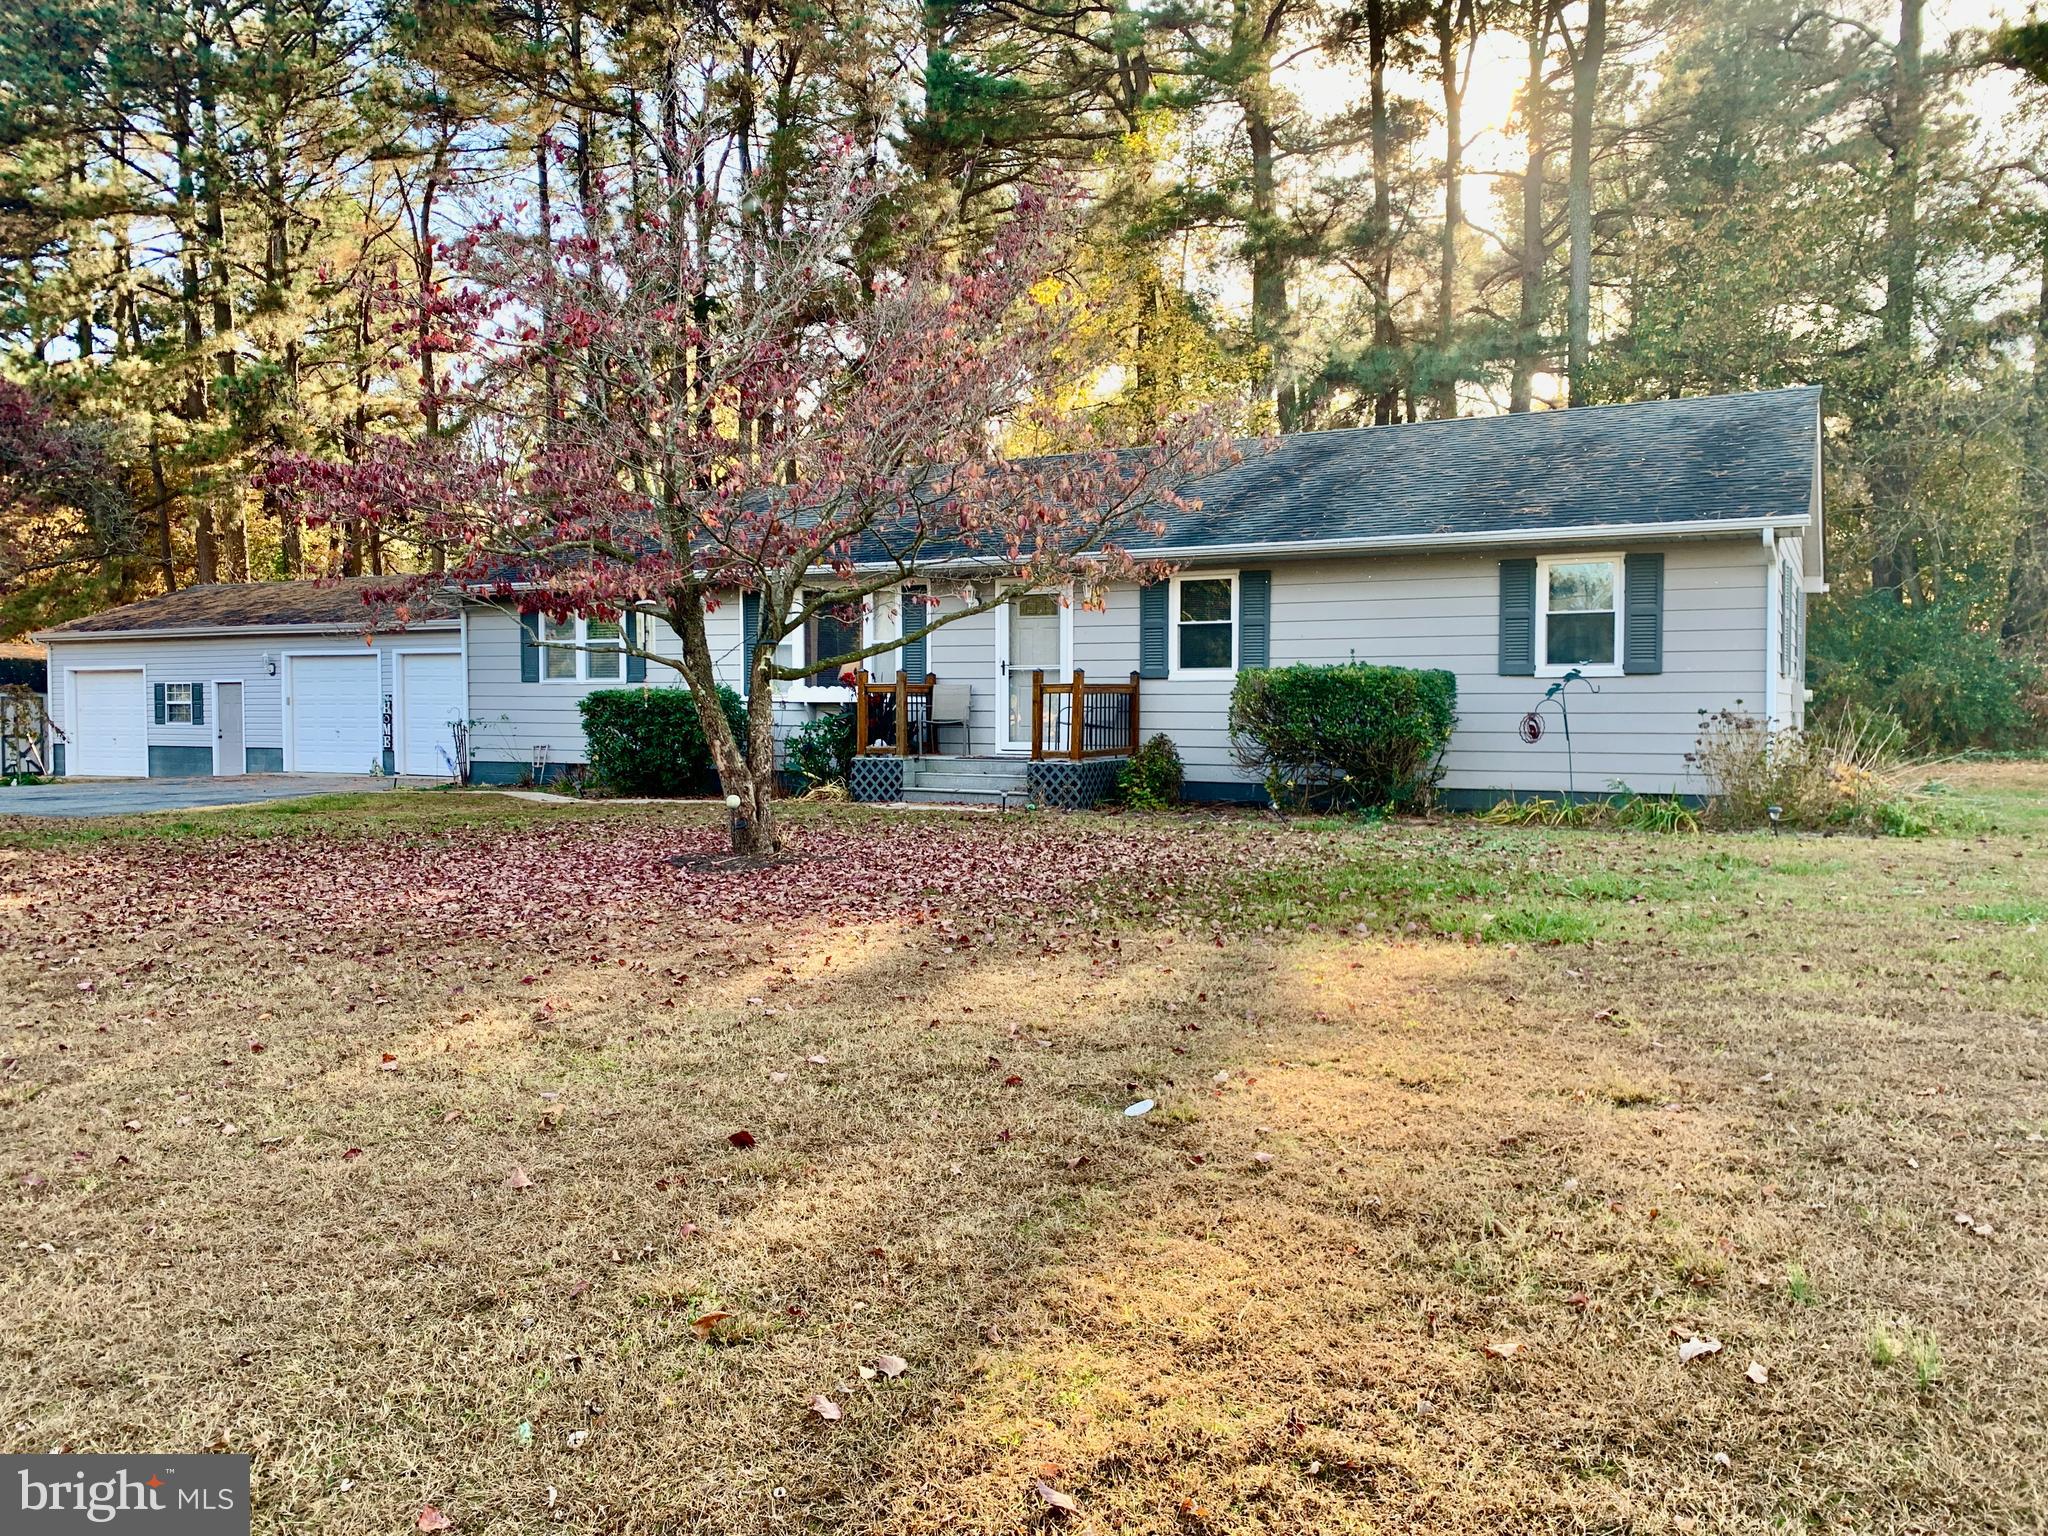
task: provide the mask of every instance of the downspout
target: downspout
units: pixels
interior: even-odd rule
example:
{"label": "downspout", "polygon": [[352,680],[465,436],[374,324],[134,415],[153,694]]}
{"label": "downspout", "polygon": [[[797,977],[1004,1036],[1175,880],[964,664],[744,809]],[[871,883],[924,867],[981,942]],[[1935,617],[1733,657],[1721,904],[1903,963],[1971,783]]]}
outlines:
{"label": "downspout", "polygon": [[1767,526],[1762,530],[1761,539],[1764,554],[1765,594],[1763,641],[1764,697],[1764,715],[1767,731],[1774,733],[1779,729],[1779,682],[1774,642],[1778,634],[1780,590],[1777,568],[1775,528]]}

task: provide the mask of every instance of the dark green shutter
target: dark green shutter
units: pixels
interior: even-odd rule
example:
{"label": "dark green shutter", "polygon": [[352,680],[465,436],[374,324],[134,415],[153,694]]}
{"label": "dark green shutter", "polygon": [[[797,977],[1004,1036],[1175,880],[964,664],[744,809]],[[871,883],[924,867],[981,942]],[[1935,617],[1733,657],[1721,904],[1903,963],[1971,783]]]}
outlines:
{"label": "dark green shutter", "polygon": [[519,614],[519,622],[521,631],[520,654],[520,674],[522,683],[537,683],[540,679],[539,616],[531,612]]}
{"label": "dark green shutter", "polygon": [[1661,554],[1630,554],[1625,557],[1624,598],[1623,671],[1628,674],[1657,674],[1662,672],[1662,631],[1665,557]]}
{"label": "dark green shutter", "polygon": [[[920,679],[927,675],[928,667],[927,637],[921,635],[901,646],[900,668],[909,678]],[[908,588],[899,598],[900,632],[924,628],[934,611],[921,602],[913,602]],[[917,589],[920,596],[923,589]]]}
{"label": "dark green shutter", "polygon": [[1168,605],[1169,583],[1161,581],[1140,588],[1139,675],[1147,679],[1163,679],[1169,676],[1168,649]]}
{"label": "dark green shutter", "polygon": [[1264,668],[1270,666],[1271,573],[1266,570],[1242,571],[1239,576],[1239,614],[1241,629],[1239,640],[1239,667],[1244,668]]}
{"label": "dark green shutter", "polygon": [[744,698],[750,689],[754,653],[760,626],[760,594],[750,592],[744,594],[742,600],[741,678],[740,693]]}
{"label": "dark green shutter", "polygon": [[[646,657],[628,654],[625,660],[625,680],[629,682],[645,682],[647,675]],[[623,632],[626,644],[630,647],[639,645],[640,617],[637,613],[629,610],[623,617]]]}
{"label": "dark green shutter", "polygon": [[153,684],[153,696],[154,724],[162,725],[167,722],[166,684],[160,683]]}
{"label": "dark green shutter", "polygon": [[205,702],[206,684],[195,682],[192,686],[192,723],[196,726],[205,724]]}
{"label": "dark green shutter", "polygon": [[1512,559],[1499,562],[1499,676],[1533,676],[1536,669],[1535,644],[1536,561],[1532,559]]}

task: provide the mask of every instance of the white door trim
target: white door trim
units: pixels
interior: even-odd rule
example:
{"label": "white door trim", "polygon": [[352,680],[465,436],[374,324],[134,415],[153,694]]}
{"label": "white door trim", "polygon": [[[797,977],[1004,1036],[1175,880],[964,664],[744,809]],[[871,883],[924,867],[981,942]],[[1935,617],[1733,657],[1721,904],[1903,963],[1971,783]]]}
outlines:
{"label": "white door trim", "polygon": [[380,652],[361,647],[281,651],[280,656],[284,700],[283,715],[283,747],[284,771],[288,773],[298,771],[296,763],[296,680],[292,665],[297,658],[340,657],[371,660],[378,668],[377,690],[380,706],[382,701],[382,661]]}
{"label": "white door trim", "polygon": [[424,645],[408,647],[395,647],[384,653],[391,658],[392,673],[393,757],[394,776],[404,774],[407,758],[405,680],[403,657],[425,655],[455,657],[462,679],[465,718],[467,714],[467,674],[461,648],[442,645]]}
{"label": "white door trim", "polygon": [[[1008,738],[1009,720],[1008,696],[1010,655],[1009,619],[1011,615],[1010,601],[1006,600],[995,612],[998,671],[995,722],[997,750],[1002,753],[1027,754],[1033,749],[1030,741],[1013,742]],[[1022,595],[1052,595],[1059,601],[1061,661],[1057,681],[1070,681],[1073,665],[1073,624],[1074,608],[1071,587],[1062,587],[1047,593],[1036,592]]]}
{"label": "white door trim", "polygon": [[80,772],[74,761],[80,733],[75,678],[81,673],[135,673],[143,680],[140,714],[143,747],[143,778],[148,776],[148,735],[153,722],[152,697],[146,664],[71,665],[65,669],[65,719],[62,727],[66,737],[66,777],[78,776]]}

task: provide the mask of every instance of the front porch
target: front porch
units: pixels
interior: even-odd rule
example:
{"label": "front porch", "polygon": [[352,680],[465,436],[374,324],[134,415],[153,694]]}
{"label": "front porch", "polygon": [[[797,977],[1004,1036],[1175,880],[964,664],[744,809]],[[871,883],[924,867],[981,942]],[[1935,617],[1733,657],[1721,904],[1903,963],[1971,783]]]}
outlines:
{"label": "front porch", "polygon": [[965,681],[942,682],[935,674],[877,682],[861,671],[854,680],[855,756],[849,781],[851,797],[860,801],[1009,806],[1013,804],[1084,810],[1112,794],[1122,765],[1136,749],[1140,721],[1139,676],[1134,672],[1123,682],[1090,682],[1080,669],[1068,680],[1051,679],[1039,668],[1031,673],[1028,697],[1020,687],[998,701],[1011,708],[1010,735],[1021,725],[1027,748],[995,754],[945,753],[948,736],[968,747],[975,690]]}

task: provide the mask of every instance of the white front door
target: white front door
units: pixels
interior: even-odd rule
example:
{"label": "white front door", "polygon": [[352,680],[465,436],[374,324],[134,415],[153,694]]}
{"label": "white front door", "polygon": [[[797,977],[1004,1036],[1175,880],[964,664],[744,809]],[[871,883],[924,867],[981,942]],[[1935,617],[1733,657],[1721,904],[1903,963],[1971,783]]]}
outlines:
{"label": "white front door", "polygon": [[110,671],[75,671],[71,673],[71,714],[67,722],[66,774],[73,776],[146,777],[148,772],[147,732],[149,713],[144,672],[139,669]]}
{"label": "white front door", "polygon": [[244,735],[243,686],[241,682],[218,682],[215,686],[216,748],[215,775],[239,776],[246,772],[246,756]]}
{"label": "white front door", "polygon": [[398,770],[403,774],[448,777],[456,776],[454,725],[464,717],[463,665],[459,653],[400,653],[397,657]]}
{"label": "white front door", "polygon": [[1032,707],[1034,671],[1043,671],[1045,682],[1064,682],[1068,679],[1067,613],[1059,595],[1048,593],[1032,593],[1011,599],[999,613],[999,668],[1003,677],[1005,706],[999,715],[1002,751],[1031,751],[1033,730]]}
{"label": "white front door", "polygon": [[286,706],[290,771],[367,774],[381,766],[383,743],[381,682],[377,655],[290,656]]}

